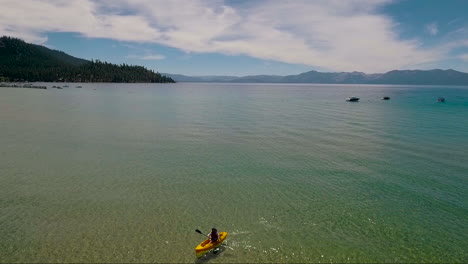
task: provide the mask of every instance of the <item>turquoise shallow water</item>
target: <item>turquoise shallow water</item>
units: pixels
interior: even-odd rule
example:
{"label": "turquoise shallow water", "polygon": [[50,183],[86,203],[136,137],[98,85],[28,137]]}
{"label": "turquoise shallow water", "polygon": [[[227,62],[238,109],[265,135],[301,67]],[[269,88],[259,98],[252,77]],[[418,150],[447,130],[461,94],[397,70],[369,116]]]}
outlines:
{"label": "turquoise shallow water", "polygon": [[[411,86],[243,84],[182,84],[82,84],[82,89],[72,88],[40,90],[1,88],[0,94],[0,262],[195,262],[200,263],[265,262],[393,262],[468,262],[468,87]],[[193,231],[198,228],[207,233],[212,226],[229,232],[228,241],[218,254],[196,260],[193,248],[204,238]],[[362,98],[358,103],[345,102],[345,98],[354,95]],[[447,103],[436,103],[438,96],[445,96]],[[389,101],[379,100],[384,95],[392,97]]]}

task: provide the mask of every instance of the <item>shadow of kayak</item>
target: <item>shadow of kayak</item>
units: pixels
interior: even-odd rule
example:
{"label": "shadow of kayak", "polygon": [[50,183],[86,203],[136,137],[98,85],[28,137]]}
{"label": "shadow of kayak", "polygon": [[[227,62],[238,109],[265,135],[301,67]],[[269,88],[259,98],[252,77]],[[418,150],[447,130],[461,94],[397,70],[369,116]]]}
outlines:
{"label": "shadow of kayak", "polygon": [[222,244],[216,248],[209,251],[208,252],[197,255],[197,258],[195,262],[196,264],[207,263],[221,256],[226,249],[228,249],[228,246],[224,244]]}

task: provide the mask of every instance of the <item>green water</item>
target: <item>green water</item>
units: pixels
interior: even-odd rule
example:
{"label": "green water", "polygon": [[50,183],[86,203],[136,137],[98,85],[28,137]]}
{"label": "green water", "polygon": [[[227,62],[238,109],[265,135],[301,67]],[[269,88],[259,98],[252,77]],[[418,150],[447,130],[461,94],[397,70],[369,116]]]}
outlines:
{"label": "green water", "polygon": [[[83,84],[80,90],[72,84],[70,88],[41,90],[0,88],[0,262],[181,262],[198,263],[281,262],[412,263],[468,262],[468,87],[241,84]],[[218,254],[196,259],[193,248],[205,238],[193,231],[198,228],[207,233],[212,226],[229,233],[227,241]],[[362,98],[358,103],[345,102],[345,98],[354,95]],[[436,103],[437,96],[445,96],[446,103]],[[384,95],[392,97],[389,101],[379,100]]]}

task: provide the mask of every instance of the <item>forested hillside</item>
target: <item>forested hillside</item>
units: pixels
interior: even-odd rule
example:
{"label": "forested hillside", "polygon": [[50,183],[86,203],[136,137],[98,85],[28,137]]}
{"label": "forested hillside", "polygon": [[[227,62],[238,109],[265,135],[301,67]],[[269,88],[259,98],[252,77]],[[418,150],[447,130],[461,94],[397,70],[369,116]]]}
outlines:
{"label": "forested hillside", "polygon": [[53,82],[122,82],[126,83],[141,82],[155,82],[162,83],[175,82],[170,78],[141,66],[127,65],[125,64],[119,65],[98,61],[90,61],[74,57],[60,51],[52,50],[42,46],[27,43],[19,39],[7,37],[0,37],[0,80],[6,81]]}

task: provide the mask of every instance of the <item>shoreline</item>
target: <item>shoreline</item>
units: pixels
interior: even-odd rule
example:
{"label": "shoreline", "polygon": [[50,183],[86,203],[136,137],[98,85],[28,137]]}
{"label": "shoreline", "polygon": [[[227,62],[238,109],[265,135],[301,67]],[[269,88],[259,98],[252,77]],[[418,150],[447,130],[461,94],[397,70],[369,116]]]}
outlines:
{"label": "shoreline", "polygon": [[0,87],[7,88],[23,88],[40,89],[47,89],[47,86],[41,86],[29,84],[24,84],[22,85],[14,83],[0,83]]}

